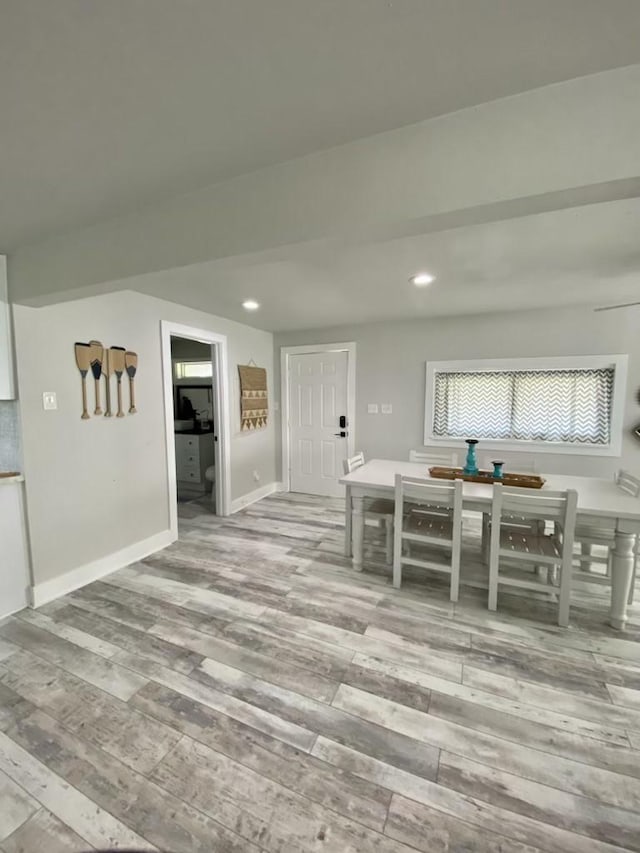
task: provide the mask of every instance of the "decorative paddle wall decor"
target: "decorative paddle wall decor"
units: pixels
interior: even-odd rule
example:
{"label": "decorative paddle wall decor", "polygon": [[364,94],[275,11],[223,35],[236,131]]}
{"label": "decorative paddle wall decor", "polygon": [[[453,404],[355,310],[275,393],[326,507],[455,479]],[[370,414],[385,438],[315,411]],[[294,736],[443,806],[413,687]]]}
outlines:
{"label": "decorative paddle wall decor", "polygon": [[136,413],[134,379],[137,373],[138,357],[136,353],[117,346],[105,348],[100,341],[93,340],[88,343],[75,342],[75,353],[76,363],[81,375],[82,389],[82,420],[90,417],[87,401],[86,379],[90,369],[94,380],[95,394],[95,415],[102,415],[100,381],[103,376],[105,380],[105,394],[106,406],[104,417],[112,417],[111,376],[115,373],[117,381],[117,394],[118,408],[116,416],[120,418],[125,416],[122,401],[122,377],[126,370],[129,381],[130,405],[128,411],[130,415]]}
{"label": "decorative paddle wall decor", "polygon": [[267,370],[256,366],[238,366],[240,380],[241,402],[241,431],[251,431],[267,427],[268,417]]}
{"label": "decorative paddle wall decor", "polygon": [[105,387],[106,393],[105,397],[106,403],[106,408],[104,413],[105,417],[112,417],[111,404],[111,377],[113,373],[110,358],[109,349],[104,349],[104,358],[102,368],[102,372],[105,379]]}
{"label": "decorative paddle wall decor", "polygon": [[117,382],[117,395],[118,409],[116,417],[120,418],[124,417],[124,412],[122,406],[122,378],[125,368],[125,347],[112,346],[110,349],[110,359]]}
{"label": "decorative paddle wall decor", "polygon": [[134,380],[137,370],[137,353],[128,350],[125,354],[125,366],[127,374],[129,378],[129,386],[130,400],[129,415],[137,412],[135,404],[135,393]]}
{"label": "decorative paddle wall decor", "polygon": [[93,340],[89,342],[91,363],[91,368],[94,379],[95,391],[95,406],[94,415],[100,415],[103,413],[100,401],[100,380],[102,373],[102,365],[104,353],[104,349],[102,343],[98,341]]}
{"label": "decorative paddle wall decor", "polygon": [[89,344],[76,342],[75,345],[75,353],[76,363],[81,375],[82,391],[82,402],[83,410],[81,415],[82,419],[88,419],[90,416],[88,412],[87,402],[86,381],[86,377],[91,365],[91,357],[90,353],[91,349]]}

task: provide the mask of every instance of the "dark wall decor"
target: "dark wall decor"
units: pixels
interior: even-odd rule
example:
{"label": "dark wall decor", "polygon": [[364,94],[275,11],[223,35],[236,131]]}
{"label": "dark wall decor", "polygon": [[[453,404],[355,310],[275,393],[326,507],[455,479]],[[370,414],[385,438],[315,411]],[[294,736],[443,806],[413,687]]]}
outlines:
{"label": "dark wall decor", "polygon": [[174,386],[174,393],[175,397],[174,408],[175,415],[178,419],[189,420],[194,420],[194,425],[205,412],[205,419],[212,423],[214,415],[213,408],[213,388],[211,382],[207,383],[194,383]]}

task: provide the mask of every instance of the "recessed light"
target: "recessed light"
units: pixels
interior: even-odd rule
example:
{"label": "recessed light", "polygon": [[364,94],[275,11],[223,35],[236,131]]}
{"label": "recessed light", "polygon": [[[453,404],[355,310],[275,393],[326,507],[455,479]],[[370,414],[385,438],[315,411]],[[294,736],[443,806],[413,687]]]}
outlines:
{"label": "recessed light", "polygon": [[256,300],[252,299],[248,299],[242,302],[242,306],[245,310],[252,311],[257,310],[260,306]]}
{"label": "recessed light", "polygon": [[420,287],[428,285],[434,281],[435,277],[428,273],[424,272],[413,275],[409,280],[413,285]]}

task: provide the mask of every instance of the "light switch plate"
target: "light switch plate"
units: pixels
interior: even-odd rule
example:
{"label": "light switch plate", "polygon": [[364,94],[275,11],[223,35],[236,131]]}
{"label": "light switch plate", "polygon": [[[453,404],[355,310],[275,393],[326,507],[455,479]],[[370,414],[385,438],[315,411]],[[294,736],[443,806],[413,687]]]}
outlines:
{"label": "light switch plate", "polygon": [[367,406],[367,413],[370,414],[378,414],[379,409],[377,403],[369,403]]}
{"label": "light switch plate", "polygon": [[392,414],[392,404],[381,404],[381,413],[387,415]]}
{"label": "light switch plate", "polygon": [[43,406],[44,410],[57,410],[57,396],[56,392],[51,391],[43,392]]}

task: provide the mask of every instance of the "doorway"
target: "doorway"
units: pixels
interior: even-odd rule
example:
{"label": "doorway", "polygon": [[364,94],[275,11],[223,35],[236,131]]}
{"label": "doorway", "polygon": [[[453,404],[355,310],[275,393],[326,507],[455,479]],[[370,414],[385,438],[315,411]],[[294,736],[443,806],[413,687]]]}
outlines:
{"label": "doorway", "polygon": [[230,502],[229,403],[226,337],[207,331],[171,323],[163,322],[161,326],[165,404],[165,432],[166,436],[171,530],[177,536],[177,504],[196,499],[199,505],[217,515],[228,515]]}
{"label": "doorway", "polygon": [[344,488],[338,482],[342,476],[344,458],[353,455],[355,420],[355,343],[297,347],[286,347],[281,350],[283,414],[282,418],[283,440],[283,483],[288,491],[326,496],[339,497],[344,495]]}
{"label": "doorway", "polygon": [[215,482],[216,469],[215,460],[215,407],[214,403],[215,383],[213,379],[215,368],[215,347],[201,342],[171,335],[171,349],[173,381],[174,428],[178,503],[196,501],[214,514],[216,501]]}

